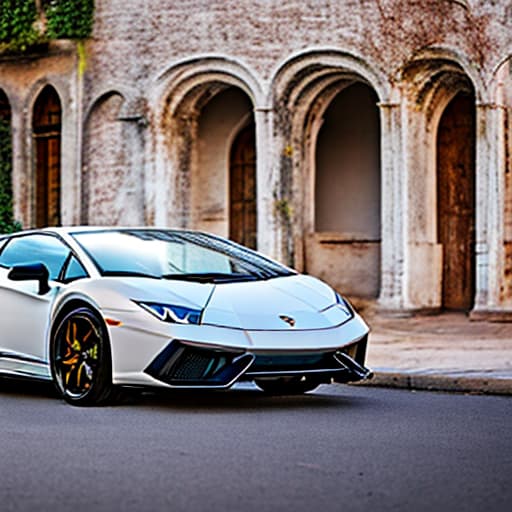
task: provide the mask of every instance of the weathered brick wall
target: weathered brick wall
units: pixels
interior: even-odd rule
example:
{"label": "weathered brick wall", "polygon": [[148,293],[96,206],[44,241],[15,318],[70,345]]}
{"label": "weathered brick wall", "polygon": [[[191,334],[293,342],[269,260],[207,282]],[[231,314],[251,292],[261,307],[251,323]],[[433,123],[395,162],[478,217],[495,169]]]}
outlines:
{"label": "weathered brick wall", "polygon": [[88,92],[92,97],[98,82],[104,82],[106,76],[111,82],[126,81],[142,89],[174,61],[198,54],[220,54],[239,59],[266,80],[270,79],[277,65],[294,53],[306,48],[325,47],[354,51],[374,63],[392,77],[415,52],[427,46],[454,48],[477,68],[489,71],[512,52],[512,5],[508,2],[436,0],[302,0],[285,2],[272,0],[98,0],[97,5],[94,40],[89,46]]}

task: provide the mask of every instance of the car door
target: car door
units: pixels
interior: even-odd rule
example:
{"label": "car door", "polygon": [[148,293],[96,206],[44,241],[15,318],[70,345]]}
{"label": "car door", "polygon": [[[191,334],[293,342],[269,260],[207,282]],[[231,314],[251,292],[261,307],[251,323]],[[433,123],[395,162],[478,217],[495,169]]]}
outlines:
{"label": "car door", "polygon": [[[32,234],[11,238],[2,248],[0,256],[0,371],[5,373],[49,377],[48,366],[48,353],[46,338],[52,304],[61,286],[57,281],[71,253],[70,248],[56,236],[49,234]],[[40,293],[38,280],[13,281],[7,278],[9,271],[12,266],[43,262],[49,270],[50,288],[46,293]]]}

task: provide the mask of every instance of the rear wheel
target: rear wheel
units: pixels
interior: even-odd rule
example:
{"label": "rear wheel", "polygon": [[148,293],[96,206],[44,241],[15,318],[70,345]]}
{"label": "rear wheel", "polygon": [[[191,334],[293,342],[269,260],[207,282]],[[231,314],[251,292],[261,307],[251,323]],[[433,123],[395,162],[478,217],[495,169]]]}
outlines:
{"label": "rear wheel", "polygon": [[66,314],[59,322],[53,334],[50,352],[51,370],[53,379],[60,394],[68,403],[75,405],[99,405],[108,401],[112,394],[112,377],[110,348],[106,328],[103,322],[93,310],[87,307],[80,307]]}
{"label": "rear wheel", "polygon": [[255,380],[256,385],[262,389],[265,393],[276,395],[293,395],[302,394],[311,391],[321,384],[318,380],[310,378],[297,376],[299,377],[284,377],[273,379],[261,379]]}

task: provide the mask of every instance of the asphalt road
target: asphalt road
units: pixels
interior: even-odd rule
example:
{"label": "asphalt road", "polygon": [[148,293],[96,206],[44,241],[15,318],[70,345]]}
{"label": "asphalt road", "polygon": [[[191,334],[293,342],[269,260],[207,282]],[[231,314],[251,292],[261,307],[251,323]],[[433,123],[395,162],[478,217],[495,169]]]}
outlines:
{"label": "asphalt road", "polygon": [[45,388],[0,383],[0,511],[170,511],[389,511],[511,511],[512,497],[512,399],[508,397],[471,396],[344,386],[323,386],[313,393],[299,397],[267,397],[253,389],[207,394],[191,393],[141,397],[114,407],[84,409],[67,406]]}

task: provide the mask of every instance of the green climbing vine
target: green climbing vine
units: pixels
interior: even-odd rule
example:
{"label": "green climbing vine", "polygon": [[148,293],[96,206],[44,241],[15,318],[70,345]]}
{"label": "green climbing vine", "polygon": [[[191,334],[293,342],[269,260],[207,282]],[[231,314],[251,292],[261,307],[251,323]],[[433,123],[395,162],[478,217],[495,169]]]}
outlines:
{"label": "green climbing vine", "polygon": [[30,47],[39,42],[40,38],[40,34],[36,27],[38,12],[34,0],[0,0],[0,51],[4,50],[17,51],[25,51]]}
{"label": "green climbing vine", "polygon": [[94,20],[94,0],[0,0],[0,52],[24,52],[36,46],[55,39],[72,39],[80,41],[89,37],[92,32]]}
{"label": "green climbing vine", "polygon": [[21,229],[21,225],[15,221],[13,215],[12,192],[12,152],[11,137],[10,120],[5,118],[0,118],[0,233],[10,233]]}
{"label": "green climbing vine", "polygon": [[86,39],[91,35],[94,18],[94,0],[52,0],[47,3],[45,10],[47,21],[47,36],[51,39]]}

